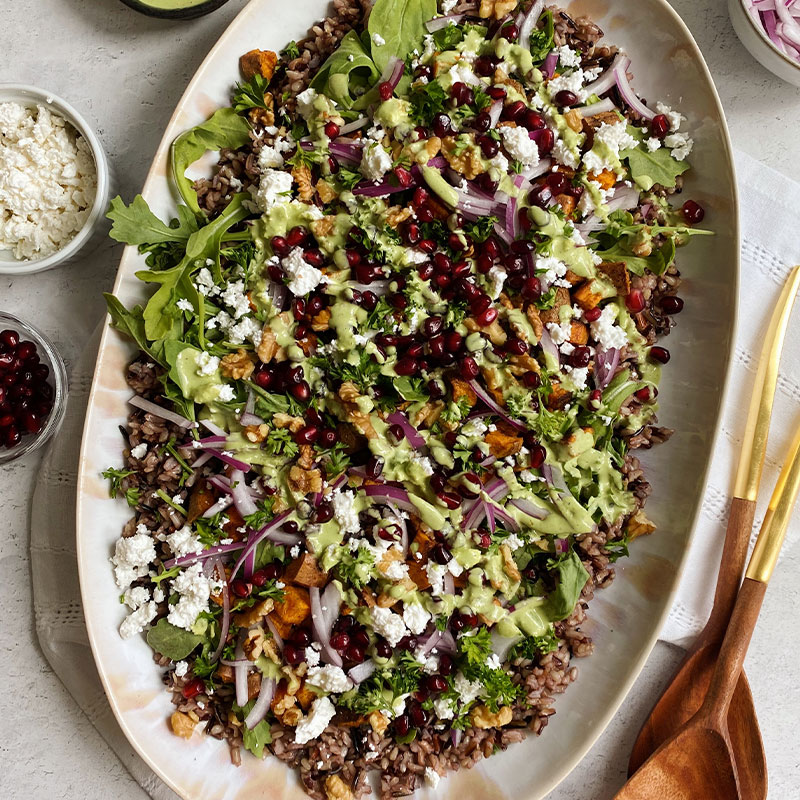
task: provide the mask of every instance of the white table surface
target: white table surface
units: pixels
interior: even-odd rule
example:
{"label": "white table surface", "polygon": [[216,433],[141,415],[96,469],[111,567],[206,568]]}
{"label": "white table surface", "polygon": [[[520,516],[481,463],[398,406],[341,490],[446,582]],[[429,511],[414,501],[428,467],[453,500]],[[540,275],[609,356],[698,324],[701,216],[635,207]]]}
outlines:
{"label": "white table surface", "polygon": [[[187,83],[211,45],[246,0],[233,0],[210,16],[187,23],[167,23],[140,16],[113,0],[2,0],[0,10],[0,81],[26,82],[46,87],[74,103],[99,133],[116,172],[121,194],[128,200],[138,192],[167,121]],[[140,800],[146,798],[64,689],[43,658],[35,640],[28,556],[28,508],[39,461],[35,458],[0,468],[0,649],[6,688],[0,695],[0,714],[6,733],[0,742],[0,798],[70,798]],[[735,147],[800,181],[800,93],[763,69],[741,46],[731,27],[724,0],[671,0],[695,36],[707,60],[726,109]],[[773,800],[797,798],[800,781],[797,728],[798,710],[784,701],[800,680],[795,624],[787,638],[783,610],[796,617],[800,591],[794,579],[800,567],[800,546],[786,554],[769,589],[747,664],[766,747]],[[104,309],[100,292],[111,288],[121,249],[109,241],[82,264],[42,275],[16,278],[0,275],[0,308],[24,316],[50,335],[70,363],[75,360]],[[640,724],[680,656],[678,649],[659,643],[624,705],[593,750],[551,797],[566,800],[607,800],[623,782],[627,755]]]}

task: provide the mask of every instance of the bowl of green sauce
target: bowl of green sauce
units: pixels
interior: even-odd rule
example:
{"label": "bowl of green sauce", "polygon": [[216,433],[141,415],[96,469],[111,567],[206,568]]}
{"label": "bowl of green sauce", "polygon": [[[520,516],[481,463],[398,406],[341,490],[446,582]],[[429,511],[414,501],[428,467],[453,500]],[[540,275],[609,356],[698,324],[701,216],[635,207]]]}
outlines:
{"label": "bowl of green sauce", "polygon": [[168,19],[192,19],[211,12],[225,4],[229,0],[121,0],[126,5],[135,10],[150,16]]}

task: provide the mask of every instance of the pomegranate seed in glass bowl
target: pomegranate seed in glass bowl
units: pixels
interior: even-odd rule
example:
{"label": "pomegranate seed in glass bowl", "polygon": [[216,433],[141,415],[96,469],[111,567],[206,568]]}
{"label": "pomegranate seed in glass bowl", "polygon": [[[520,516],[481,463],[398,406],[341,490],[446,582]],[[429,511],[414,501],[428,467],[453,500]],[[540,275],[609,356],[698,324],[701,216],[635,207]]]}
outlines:
{"label": "pomegranate seed in glass bowl", "polygon": [[58,431],[63,420],[68,392],[67,376],[64,361],[49,338],[33,326],[13,315],[0,311],[0,413],[0,464],[5,464],[35,451],[51,439]]}

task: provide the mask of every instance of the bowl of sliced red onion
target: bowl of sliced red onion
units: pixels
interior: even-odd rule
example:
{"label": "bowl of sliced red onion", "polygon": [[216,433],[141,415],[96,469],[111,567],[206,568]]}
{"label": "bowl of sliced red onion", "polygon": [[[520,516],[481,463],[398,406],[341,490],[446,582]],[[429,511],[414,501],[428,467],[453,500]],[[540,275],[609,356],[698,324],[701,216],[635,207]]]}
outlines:
{"label": "bowl of sliced red onion", "polygon": [[729,10],[734,29],[747,50],[767,69],[784,80],[800,88],[800,0],[729,0]]}

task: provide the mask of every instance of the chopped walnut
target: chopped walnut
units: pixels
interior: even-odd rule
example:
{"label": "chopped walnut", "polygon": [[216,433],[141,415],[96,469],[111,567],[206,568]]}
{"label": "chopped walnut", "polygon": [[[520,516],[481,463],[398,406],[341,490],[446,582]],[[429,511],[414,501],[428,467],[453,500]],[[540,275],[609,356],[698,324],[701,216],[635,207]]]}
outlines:
{"label": "chopped walnut", "polygon": [[384,553],[380,561],[377,566],[378,570],[382,575],[386,576],[393,562],[400,561],[404,561],[404,556],[401,550],[393,547]]}
{"label": "chopped walnut", "polygon": [[342,383],[338,393],[341,400],[347,403],[352,403],[357,401],[361,395],[357,386],[353,382],[347,381]]}
{"label": "chopped walnut", "polygon": [[383,734],[388,727],[389,723],[388,717],[380,711],[372,711],[368,716],[369,723],[373,731],[379,734]]}
{"label": "chopped walnut", "polygon": [[349,785],[337,774],[329,774],[325,780],[325,792],[328,800],[354,800],[354,795]]}
{"label": "chopped walnut", "polygon": [[513,717],[513,713],[510,706],[502,706],[497,713],[492,713],[486,705],[481,704],[472,709],[470,716],[471,721],[474,727],[481,729],[488,729],[505,726],[511,722]]}
{"label": "chopped walnut", "polygon": [[311,445],[300,445],[300,454],[296,463],[303,469],[308,470],[313,467],[315,460],[314,450]]}
{"label": "chopped walnut", "polygon": [[500,545],[499,550],[502,556],[504,566],[504,570],[511,580],[517,582],[521,581],[521,575],[512,554],[510,546],[506,543]]}
{"label": "chopped walnut", "polygon": [[399,599],[387,594],[381,593],[376,599],[376,606],[383,608],[391,608],[399,602]]}
{"label": "chopped walnut", "polygon": [[413,160],[420,165],[425,165],[438,154],[442,145],[441,138],[434,136],[428,138],[418,152],[413,155]]}
{"label": "chopped walnut", "polygon": [[264,325],[260,342],[257,348],[257,354],[260,360],[264,363],[268,363],[274,358],[279,361],[284,360],[276,357],[282,348],[278,345],[276,335],[268,325]]}
{"label": "chopped walnut", "polygon": [[579,133],[582,129],[583,118],[579,112],[575,109],[571,109],[565,113],[564,117],[570,129],[577,133]]}
{"label": "chopped walnut", "polygon": [[243,433],[246,439],[251,442],[256,444],[265,441],[269,433],[269,428],[267,424],[261,423],[262,424],[254,425],[244,426]]}
{"label": "chopped walnut", "polygon": [[303,202],[310,203],[313,198],[315,189],[314,189],[310,167],[306,165],[292,167],[291,174],[298,187],[298,196]]}
{"label": "chopped walnut", "polygon": [[247,112],[247,116],[251,123],[255,125],[259,125],[266,128],[274,125],[275,121],[275,115],[272,106],[272,95],[266,92],[265,101],[269,107],[263,108],[252,108]]}
{"label": "chopped walnut", "polygon": [[501,69],[497,67],[494,74],[494,84],[501,85],[507,85],[514,89],[520,94],[525,94],[524,86],[517,81],[511,78]]}
{"label": "chopped walnut", "polygon": [[464,320],[464,324],[470,332],[474,332],[479,331],[487,334],[492,343],[499,346],[506,342],[507,336],[497,318],[489,326],[480,326],[474,318],[469,317]]}
{"label": "chopped walnut", "polygon": [[253,700],[259,695],[262,681],[261,673],[257,671],[248,673],[247,680],[248,699]]}
{"label": "chopped walnut", "polygon": [[295,494],[302,495],[317,493],[322,491],[322,476],[320,471],[316,469],[305,470],[294,464],[290,469],[288,479],[288,484],[290,491]]}
{"label": "chopped walnut", "polygon": [[186,739],[190,739],[196,726],[197,722],[193,720],[186,714],[179,711],[174,711],[170,718],[170,724],[172,731],[175,735]]}
{"label": "chopped walnut", "polygon": [[482,367],[481,372],[489,392],[498,404],[505,407],[505,399],[501,382],[498,378],[496,371],[492,368],[488,367]]}
{"label": "chopped walnut", "polygon": [[357,402],[361,395],[356,385],[346,380],[339,389],[339,397],[343,403],[347,421],[351,423],[362,435],[370,439],[376,438],[377,434],[370,419],[369,414],[360,409]]}
{"label": "chopped walnut", "polygon": [[442,142],[442,153],[452,169],[465,176],[468,180],[472,180],[485,171],[484,161],[478,148],[472,144],[460,150],[460,144],[455,137],[450,136],[444,138]]}
{"label": "chopped walnut", "polygon": [[264,600],[245,610],[233,615],[233,621],[237,627],[248,628],[252,627],[261,622],[262,619],[274,609],[274,600],[271,598],[265,598]]}
{"label": "chopped walnut", "polygon": [[510,357],[510,365],[509,370],[511,374],[517,376],[522,375],[528,372],[540,372],[540,367],[535,358],[528,353],[521,355],[514,355]]}
{"label": "chopped walnut", "polygon": [[402,207],[397,205],[389,208],[387,212],[386,221],[389,226],[394,229],[398,228],[400,224],[408,219],[412,216],[412,209],[408,207]]}
{"label": "chopped walnut", "polygon": [[282,662],[282,658],[279,652],[274,638],[270,637],[265,637],[262,642],[263,654],[271,661],[275,664],[280,665]]}
{"label": "chopped walnut", "polygon": [[532,305],[526,309],[526,316],[531,325],[538,340],[541,339],[544,329],[544,325],[539,314],[539,309]]}
{"label": "chopped walnut", "polygon": [[338,194],[333,186],[323,179],[320,179],[317,183],[316,187],[317,193],[320,199],[324,204],[328,204],[337,198]]}
{"label": "chopped walnut", "polygon": [[263,629],[257,627],[249,630],[245,639],[242,644],[242,647],[246,657],[252,661],[257,660],[264,652],[265,635]]}
{"label": "chopped walnut", "polygon": [[414,415],[411,420],[414,427],[424,427],[429,428],[433,426],[439,418],[445,405],[440,401],[432,403],[425,403]]}
{"label": "chopped walnut", "polygon": [[656,525],[647,518],[646,514],[641,510],[639,510],[629,518],[626,530],[628,537],[632,540],[640,536],[649,534],[656,530]]}
{"label": "chopped walnut", "polygon": [[221,372],[223,376],[237,380],[248,379],[252,374],[255,368],[254,362],[248,352],[241,348],[239,348],[236,353],[230,353],[223,357],[220,363]]}
{"label": "chopped walnut", "polygon": [[273,422],[276,428],[282,429],[287,428],[293,433],[295,433],[305,425],[304,418],[292,416],[283,412],[278,412],[273,417]]}
{"label": "chopped walnut", "polygon": [[516,8],[517,4],[514,0],[481,0],[479,11],[479,16],[484,19],[491,18],[498,20],[502,19]]}
{"label": "chopped walnut", "polygon": [[334,232],[335,224],[335,217],[328,215],[319,219],[311,220],[310,227],[315,236],[319,239],[329,236]]}
{"label": "chopped walnut", "polygon": [[322,332],[328,330],[330,326],[331,312],[330,308],[323,308],[313,317],[311,326],[313,331],[318,332]]}

